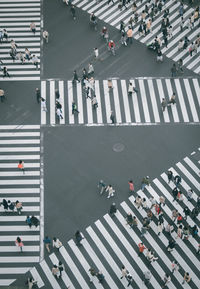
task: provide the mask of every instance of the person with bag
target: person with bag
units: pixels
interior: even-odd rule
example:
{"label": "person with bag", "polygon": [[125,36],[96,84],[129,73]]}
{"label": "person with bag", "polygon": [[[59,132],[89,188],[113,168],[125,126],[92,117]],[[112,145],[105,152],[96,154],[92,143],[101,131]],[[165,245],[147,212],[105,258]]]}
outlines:
{"label": "person with bag", "polygon": [[65,269],[64,264],[60,261],[59,260],[58,267],[60,273],[59,278],[62,278],[62,272],[66,270]]}
{"label": "person with bag", "polygon": [[23,250],[22,249],[24,245],[20,237],[17,237],[16,242],[15,240],[15,245],[20,248],[21,253]]}
{"label": "person with bag", "polygon": [[62,247],[62,243],[58,238],[54,237],[53,240],[52,244],[54,248],[55,247],[59,252],[60,247]]}

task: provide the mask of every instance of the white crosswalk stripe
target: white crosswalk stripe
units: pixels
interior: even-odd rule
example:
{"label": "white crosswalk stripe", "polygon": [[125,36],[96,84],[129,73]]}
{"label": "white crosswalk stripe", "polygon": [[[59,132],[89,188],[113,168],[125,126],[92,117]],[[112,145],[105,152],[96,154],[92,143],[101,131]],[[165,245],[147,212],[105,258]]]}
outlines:
{"label": "white crosswalk stripe", "polygon": [[[183,79],[143,78],[138,79],[122,80],[115,79],[99,81],[95,80],[94,92],[89,91],[89,97],[87,98],[81,83],[72,84],[72,81],[58,81],[60,80],[41,81],[41,87],[42,97],[46,99],[47,105],[47,112],[41,110],[41,125],[83,124],[88,125],[111,124],[111,110],[114,114],[117,125],[127,124],[131,125],[144,124],[155,124],[175,122],[176,123],[199,123],[200,116],[200,112],[199,108],[200,102],[199,96],[200,92],[199,87],[199,79]],[[59,119],[56,115],[55,102],[55,89],[59,90],[60,96],[59,101],[62,106],[63,119]],[[169,104],[163,112],[160,104],[165,97],[167,104],[174,91],[176,104]],[[137,93],[135,92],[131,95],[128,94],[129,81],[137,89]],[[98,107],[93,109],[91,99],[94,93],[97,97]],[[72,102],[75,102],[78,112],[72,113]],[[112,87],[108,87],[108,83],[112,83]]]}
{"label": "white crosswalk stripe", "polygon": [[[182,51],[178,51],[178,43],[180,39],[184,39],[185,36],[187,36],[189,40],[195,42],[200,32],[199,23],[199,18],[194,23],[194,27],[191,29],[187,29],[186,24],[189,18],[194,12],[194,8],[189,7],[186,5],[184,5],[184,26],[182,32],[180,27],[181,19],[179,15],[179,11],[180,3],[172,0],[166,0],[161,12],[158,12],[154,17],[151,26],[151,32],[146,35],[140,35],[138,29],[141,22],[142,16],[142,11],[145,11],[145,5],[150,13],[152,7],[150,1],[145,0],[141,2],[140,0],[136,0],[135,2],[137,6],[136,11],[139,15],[139,19],[137,23],[133,23],[133,35],[134,39],[138,40],[146,45],[153,42],[153,41],[157,35],[161,39],[163,46],[161,47],[162,53],[165,53],[167,57],[177,61],[182,58],[184,66],[192,70],[196,73],[200,73],[200,63],[199,65],[200,50],[198,46],[197,52],[193,52],[192,57],[188,53],[188,48]],[[108,6],[108,0],[98,1],[90,1],[82,0],[80,1],[73,1],[74,5],[89,13],[93,13],[100,19],[104,21],[110,25],[120,29],[120,21],[123,21],[126,25],[126,30],[128,28],[130,17],[134,18],[134,14],[132,12],[132,2],[129,4],[127,4],[127,9],[119,9],[118,6],[119,2],[114,0],[114,4],[110,3]],[[169,22],[172,27],[172,37],[168,37],[168,44],[166,48],[164,45],[163,35],[160,29],[162,20],[164,16],[164,11],[169,8]],[[150,17],[152,19],[151,13],[145,20],[146,24]]]}
{"label": "white crosswalk stripe", "polygon": [[[41,262],[40,265],[45,273],[48,280],[56,284],[50,285],[49,283],[49,288],[59,288],[56,281],[52,279],[51,269],[54,263],[57,266],[61,256],[65,269],[62,273],[63,277],[59,281],[59,286],[65,285],[74,288],[105,288],[126,288],[128,284],[126,278],[120,279],[122,265],[124,265],[133,277],[133,281],[129,288],[149,288],[145,285],[143,273],[149,270],[152,275],[150,282],[151,288],[163,288],[163,278],[166,272],[171,275],[171,281],[167,286],[171,289],[181,288],[183,280],[184,272],[189,272],[192,280],[186,285],[188,289],[197,289],[200,281],[199,274],[200,261],[196,252],[198,248],[200,235],[199,233],[195,238],[190,235],[187,241],[177,237],[177,230],[178,226],[177,222],[172,222],[171,217],[175,207],[184,218],[183,208],[187,205],[191,212],[196,205],[197,199],[197,192],[196,187],[199,182],[199,174],[200,166],[196,156],[196,151],[189,156],[187,156],[173,166],[179,168],[176,170],[172,167],[170,169],[175,177],[178,173],[182,178],[180,189],[184,196],[183,201],[173,202],[172,190],[176,185],[172,182],[168,183],[168,178],[166,172],[161,173],[159,177],[152,180],[150,186],[146,186],[144,190],[139,190],[119,205],[116,214],[112,217],[107,213],[100,219],[95,222],[92,226],[88,226],[82,234],[83,238],[79,249],[72,238],[68,243],[60,248],[58,253],[52,253],[47,260]],[[138,210],[135,200],[136,194],[147,199],[147,208],[151,207],[150,197],[153,196],[158,204],[160,196],[165,196],[165,205],[161,207],[163,212],[164,222],[165,227],[169,222],[175,227],[170,236],[164,231],[158,236],[158,218],[154,209],[151,210],[155,215],[150,222],[150,228],[147,233],[141,236],[142,221],[147,215],[147,210],[141,207]],[[150,264],[146,257],[146,250],[139,256],[138,244],[143,242],[146,248],[152,249],[158,259]],[[89,268],[91,267],[102,272],[105,278],[102,284],[94,277],[91,286]],[[126,217],[129,212],[136,217],[139,225],[132,228],[127,224]],[[182,222],[184,226],[187,222],[192,228],[195,224],[199,227],[199,217],[193,219],[192,215]],[[169,253],[166,249],[169,239],[173,239],[177,242],[174,250]],[[186,197],[189,186],[194,190],[192,200],[189,202]],[[172,274],[172,263],[173,259],[177,261],[179,265],[179,270]],[[40,269],[39,273],[43,274]]]}
{"label": "white crosswalk stripe", "polygon": [[[26,222],[27,215],[36,217],[40,221],[40,126],[16,126],[0,126],[0,200],[1,204],[0,209],[0,250],[1,254],[0,261],[0,274],[4,274],[4,279],[0,279],[0,286],[5,283],[10,284],[16,280],[12,278],[12,273],[15,279],[17,274],[25,274],[34,265],[40,261],[40,224],[36,227],[32,225],[31,229]],[[13,211],[8,208],[4,207],[2,203],[3,199],[14,204],[17,200],[22,203],[22,209],[20,215],[15,206]],[[15,245],[15,239],[19,236],[24,244],[22,254],[20,248]],[[20,159],[24,161],[25,172],[24,173],[18,169],[18,163]],[[10,263],[13,267],[10,268],[6,263]],[[35,273],[33,268],[33,274]]]}
{"label": "white crosswalk stripe", "polygon": [[[19,1],[0,1],[0,25],[2,29],[6,29],[8,33],[8,39],[4,38],[0,46],[0,60],[3,62],[2,67],[5,66],[7,67],[10,77],[3,77],[3,71],[0,72],[0,81],[33,80],[40,80],[40,52],[41,40],[40,35],[41,29],[40,24],[41,18],[40,14],[41,10],[41,0],[25,1],[17,0]],[[31,56],[36,55],[38,58],[38,68],[37,70],[31,59],[29,61],[26,57],[24,64],[21,64],[19,52],[25,53],[25,48],[28,48],[31,53]],[[10,55],[11,45],[11,39],[15,41],[17,45],[17,52],[15,61],[13,61]],[[31,22],[34,22],[36,25],[36,31],[35,36],[30,29]]]}

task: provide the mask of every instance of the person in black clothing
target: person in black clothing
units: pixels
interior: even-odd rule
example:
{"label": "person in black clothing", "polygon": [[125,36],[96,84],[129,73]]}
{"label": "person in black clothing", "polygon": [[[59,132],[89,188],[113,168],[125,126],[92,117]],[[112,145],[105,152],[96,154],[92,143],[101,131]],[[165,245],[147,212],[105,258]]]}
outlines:
{"label": "person in black clothing", "polygon": [[115,116],[113,111],[111,111],[110,119],[112,122],[113,125],[115,122]]}
{"label": "person in black clothing", "polygon": [[176,186],[177,188],[181,182],[181,177],[178,175],[176,175],[174,179],[174,182]]}
{"label": "person in black clothing", "polygon": [[185,214],[185,220],[187,220],[187,218],[190,214],[190,211],[188,207],[186,207],[188,206],[184,207],[183,211]]}
{"label": "person in black clothing", "polygon": [[176,201],[177,199],[178,194],[178,190],[176,186],[172,191],[173,197],[174,198],[173,201]]}
{"label": "person in black clothing", "polygon": [[105,277],[104,276],[100,270],[96,275],[97,279],[98,277],[99,283],[102,283]]}
{"label": "person in black clothing", "polygon": [[4,66],[3,69],[3,78],[7,76],[10,77],[10,73],[9,75],[8,70],[6,66]]}
{"label": "person in black clothing", "polygon": [[37,227],[39,224],[39,220],[34,216],[32,216],[31,219],[31,224],[35,226],[37,229]]}
{"label": "person in black clothing", "polygon": [[114,202],[112,205],[111,203],[109,214],[110,212],[111,217],[113,217],[117,210],[116,208],[116,204]]}
{"label": "person in black clothing", "polygon": [[37,102],[40,103],[41,98],[41,94],[39,88],[36,88],[36,94]]}
{"label": "person in black clothing", "polygon": [[126,277],[126,278],[128,282],[127,288],[128,287],[131,285],[131,284],[133,280],[133,278],[129,272]]}
{"label": "person in black clothing", "polygon": [[73,75],[73,81],[72,79],[73,85],[76,81],[80,82],[80,81],[77,74],[76,70],[74,70]]}
{"label": "person in black clothing", "polygon": [[5,211],[6,210],[8,209],[8,203],[4,198],[1,204],[3,205]]}
{"label": "person in black clothing", "polygon": [[55,95],[56,99],[59,99],[60,98],[60,94],[58,89],[55,90]]}
{"label": "person in black clothing", "polygon": [[168,179],[168,183],[170,183],[170,181],[173,181],[173,172],[170,170],[168,170],[168,175],[167,173]]}
{"label": "person in black clothing", "polygon": [[170,239],[167,247],[167,251],[172,251],[174,249],[176,242],[172,239]]}
{"label": "person in black clothing", "polygon": [[73,4],[70,9],[73,19],[76,20],[76,14],[75,7]]}
{"label": "person in black clothing", "polygon": [[8,200],[8,208],[12,211],[14,211],[15,206],[14,206],[13,202],[12,204],[10,200]]}
{"label": "person in black clothing", "polygon": [[77,247],[78,246],[82,244],[79,242],[81,242],[83,238],[79,230],[75,233],[75,239]]}

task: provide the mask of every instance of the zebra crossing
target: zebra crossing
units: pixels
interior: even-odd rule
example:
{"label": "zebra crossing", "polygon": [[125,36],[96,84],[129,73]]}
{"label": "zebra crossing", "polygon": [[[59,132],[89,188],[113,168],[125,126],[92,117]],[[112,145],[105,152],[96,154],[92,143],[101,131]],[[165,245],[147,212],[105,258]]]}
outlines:
{"label": "zebra crossing", "polygon": [[[138,40],[144,44],[148,44],[152,42],[157,35],[163,42],[163,36],[160,30],[161,26],[161,22],[165,9],[169,9],[169,21],[172,26],[173,30],[172,37],[168,39],[168,43],[167,48],[163,46],[161,50],[167,57],[173,59],[171,60],[177,61],[182,58],[184,66],[199,74],[200,72],[200,50],[198,47],[198,51],[191,56],[189,54],[189,50],[187,49],[183,50],[182,52],[178,51],[178,43],[180,39],[184,39],[185,36],[187,36],[190,42],[195,42],[200,32],[199,20],[194,23],[194,28],[190,29],[192,30],[186,28],[186,23],[189,18],[194,11],[194,9],[184,5],[184,21],[185,25],[183,31],[180,30],[181,17],[179,15],[179,8],[180,4],[179,1],[170,0],[166,0],[162,12],[157,13],[151,26],[152,32],[144,36],[140,35],[138,30],[142,11],[145,10],[145,4],[150,8],[150,4],[148,0],[143,1],[137,0],[136,3],[137,7],[136,11],[139,16],[139,21],[134,25],[133,29],[133,33],[134,39]],[[107,0],[98,1],[94,0],[93,1],[81,0],[74,0],[73,4],[83,10],[89,13],[93,13],[100,19],[120,30],[120,21],[123,20],[127,27],[131,16],[134,16],[132,12],[132,0],[130,4],[127,4],[128,9],[124,9],[120,10],[118,7],[119,1],[115,0],[113,5],[111,1],[109,5]],[[147,16],[147,21],[149,18]]]}
{"label": "zebra crossing", "polygon": [[[0,0],[0,29],[6,29],[8,33],[8,42],[4,38],[0,45],[0,59],[2,62],[1,67],[6,66],[10,75],[10,78],[8,77],[3,78],[3,71],[0,72],[0,80],[6,81],[19,80],[40,80],[40,56],[41,40],[40,36],[41,16],[40,17],[41,9],[41,0]],[[24,64],[21,64],[19,57],[13,63],[13,61],[10,55],[11,44],[10,43],[11,40],[14,40],[18,46],[17,50],[18,54],[20,52],[24,53],[26,48],[28,48],[32,56],[35,55],[38,57],[39,66],[37,71],[31,60],[25,60]],[[30,25],[33,21],[36,25],[36,31],[35,36],[30,30]]]}
{"label": "zebra crossing", "polygon": [[[21,215],[17,215],[16,208],[13,212],[10,210],[5,211],[3,205],[0,206],[0,286],[9,286],[16,280],[19,274],[24,274],[31,269],[34,265],[40,261],[40,236],[41,230],[40,225],[37,227],[32,226],[30,229],[26,222],[26,215],[35,216],[40,219],[40,146],[40,125],[10,126],[0,126],[0,204],[3,199],[10,200],[13,204],[17,200],[22,203],[23,207]],[[15,239],[19,236],[24,244],[22,254],[19,247],[15,246]],[[25,174],[18,170],[18,163],[20,159],[24,161],[25,165]]]}
{"label": "zebra crossing", "polygon": [[[144,289],[149,288],[144,283],[143,273],[149,269],[153,275],[150,280],[150,288],[158,288],[161,289],[163,284],[163,278],[165,273],[169,273],[171,277],[171,282],[167,285],[169,289],[184,288],[199,289],[199,268],[200,264],[199,255],[196,254],[200,239],[199,233],[195,239],[190,235],[189,240],[176,239],[177,223],[171,221],[172,210],[176,208],[184,217],[183,208],[187,205],[191,211],[196,204],[200,189],[200,147],[197,151],[185,157],[173,167],[169,168],[175,175],[179,174],[182,178],[180,189],[184,193],[184,198],[182,202],[173,201],[172,193],[171,192],[175,185],[169,182],[165,171],[159,177],[152,180],[151,185],[143,191],[139,190],[119,205],[117,212],[113,218],[108,214],[106,214],[92,225],[88,226],[82,234],[84,238],[81,247],[77,247],[73,239],[67,240],[62,240],[63,245],[59,251],[51,253],[47,259],[42,261],[36,270],[41,285],[41,280],[45,280],[49,283],[42,282],[49,288],[59,289],[68,287],[73,289],[84,288],[126,288],[128,284],[126,278],[120,279],[122,265],[124,265],[133,277],[133,282],[130,287]],[[169,223],[173,224],[174,230],[170,237],[175,240],[177,244],[171,253],[167,252],[166,247],[168,244],[169,237],[165,231],[158,235],[157,222],[157,217],[153,218],[150,224],[151,229],[141,238],[142,219],[146,216],[146,210],[141,207],[138,209],[135,203],[135,198],[137,194],[148,199],[148,207],[152,206],[149,199],[152,195],[158,203],[159,197],[163,195],[166,199],[166,204],[162,208],[164,215],[164,227]],[[153,249],[158,259],[149,266],[145,256],[138,257],[138,243],[144,242],[145,247]],[[51,270],[54,264],[56,266],[61,259],[65,267],[62,278],[58,280],[53,277]],[[102,272],[105,277],[103,284],[99,283],[96,277],[91,284],[89,269],[91,267]],[[138,227],[133,229],[128,225],[125,219],[129,212],[137,217],[138,221]],[[192,278],[189,284],[185,285],[182,284],[184,272],[188,272]],[[189,215],[187,221],[190,226],[196,224],[199,228],[200,220],[199,215],[194,221]],[[171,265],[174,260],[178,261],[180,267],[178,271],[173,274]],[[186,194],[188,188],[192,188],[193,192],[193,196],[192,201],[187,201]],[[32,275],[36,280],[36,273]]]}
{"label": "zebra crossing", "polygon": [[[118,125],[131,125],[169,123],[199,123],[200,115],[200,83],[198,78],[181,79],[147,78],[139,78],[135,79],[131,79],[133,86],[137,88],[138,93],[133,93],[133,96],[128,96],[128,90],[129,80],[112,79],[112,88],[108,88],[108,80],[95,80],[94,91],[91,89],[89,97],[87,98],[81,83],[73,85],[72,81],[58,80],[41,81],[41,96],[46,100],[47,110],[46,112],[41,105],[41,125],[71,124],[97,125],[111,124],[110,114],[113,110]],[[174,91],[176,95],[176,104],[166,107],[165,111],[162,111],[161,104],[163,97],[168,102]],[[60,95],[59,101],[62,106],[62,111],[63,119],[56,116],[56,97],[55,90],[58,90]],[[94,109],[91,102],[91,93],[95,94],[98,102],[98,107]],[[79,114],[72,114],[72,100],[76,102]]]}

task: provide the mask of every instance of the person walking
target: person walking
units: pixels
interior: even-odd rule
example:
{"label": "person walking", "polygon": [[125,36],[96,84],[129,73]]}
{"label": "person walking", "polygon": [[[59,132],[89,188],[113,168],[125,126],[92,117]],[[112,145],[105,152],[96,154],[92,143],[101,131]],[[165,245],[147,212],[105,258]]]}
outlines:
{"label": "person walking", "polygon": [[21,215],[21,212],[23,208],[22,206],[22,202],[20,202],[17,200],[15,204],[16,209],[18,213],[18,215]]}
{"label": "person walking", "polygon": [[43,241],[48,252],[49,253],[50,253],[50,249],[51,241],[49,237],[47,235]]}
{"label": "person walking", "polygon": [[132,194],[134,193],[134,185],[133,180],[129,180],[128,185],[129,183],[129,193]]}
{"label": "person walking", "polygon": [[150,185],[149,176],[147,176],[142,179],[141,190],[144,191],[144,188],[148,185],[149,186]]}
{"label": "person walking", "polygon": [[35,288],[35,284],[37,287],[37,281],[35,280],[31,277],[32,278],[28,278],[27,282],[28,286],[28,289],[32,289],[34,285]]}
{"label": "person walking", "polygon": [[9,199],[8,201],[8,207],[10,211],[14,212],[15,206]]}
{"label": "person walking", "polygon": [[169,169],[167,174],[168,180],[168,184],[172,181],[173,183],[173,172],[170,170]]}
{"label": "person walking", "polygon": [[46,42],[47,44],[49,40],[49,35],[48,31],[44,30],[46,31],[43,31],[43,38]]}
{"label": "person walking", "polygon": [[102,193],[103,195],[104,190],[105,192],[106,186],[106,185],[104,181],[102,180],[100,180],[97,186],[99,189],[100,196]]}
{"label": "person walking", "polygon": [[171,77],[175,77],[177,72],[176,64],[174,63],[171,69]]}
{"label": "person walking", "polygon": [[103,283],[103,281],[105,278],[102,272],[100,270],[96,275],[97,279],[98,277],[99,283]]}
{"label": "person walking", "polygon": [[90,267],[89,271],[90,273],[90,282],[94,282],[94,278],[97,274],[94,268]]}
{"label": "person walking", "polygon": [[174,179],[174,182],[176,186],[176,188],[178,188],[180,183],[181,183],[181,177],[178,175],[176,175]]}
{"label": "person walking", "polygon": [[183,211],[185,215],[184,219],[187,220],[187,218],[190,214],[190,211],[188,207],[186,205],[183,210]]}
{"label": "person walking", "polygon": [[5,211],[9,210],[8,209],[8,201],[7,203],[6,199],[3,199],[2,203],[1,203],[3,206]]}
{"label": "person walking", "polygon": [[39,224],[39,222],[38,218],[33,215],[31,218],[31,225],[35,226],[37,228]]}
{"label": "person walking", "polygon": [[150,280],[152,276],[151,272],[148,270],[149,271],[145,271],[144,274],[144,281],[145,285],[148,285],[150,282]]}
{"label": "person walking", "polygon": [[162,98],[161,106],[162,108],[163,113],[164,112],[167,106],[167,103],[165,98]]}
{"label": "person walking", "polygon": [[97,100],[96,95],[94,95],[91,100],[91,101],[93,108],[94,109],[98,108],[98,104]]}
{"label": "person walking", "polygon": [[110,119],[113,125],[115,122],[115,116],[113,111],[111,111],[110,118]]}
{"label": "person walking", "polygon": [[99,53],[98,48],[94,48],[94,56],[97,61],[99,58]]}
{"label": "person walking", "polygon": [[74,100],[72,102],[72,114],[76,113],[75,112],[79,113],[79,110],[78,112],[77,107]]}
{"label": "person walking", "polygon": [[176,244],[175,240],[171,239],[170,238],[167,248],[168,253],[169,252],[173,251],[174,248]]}
{"label": "person walking", "polygon": [[171,265],[172,270],[172,274],[178,271],[179,270],[179,266],[177,261],[175,260],[174,260]]}
{"label": "person walking", "polygon": [[77,230],[75,234],[75,241],[77,246],[80,246],[81,244],[81,242],[83,238],[79,230]]}
{"label": "person walking", "polygon": [[192,200],[193,190],[191,188],[187,190],[187,197],[188,201],[191,201]]}
{"label": "person walking", "polygon": [[27,215],[26,222],[30,229],[32,226],[31,219],[29,215],[28,217]]}
{"label": "person walking", "polygon": [[24,245],[20,237],[17,237],[16,242],[15,240],[15,245],[20,248],[21,253],[23,251],[23,247]]}
{"label": "person walking", "polygon": [[121,274],[123,275],[119,278],[122,279],[125,277],[126,279],[128,272],[128,270],[124,267],[126,266],[122,265]]}
{"label": "person walking", "polygon": [[53,265],[52,272],[53,276],[57,279],[59,278],[60,273],[59,269],[57,265]]}
{"label": "person walking", "polygon": [[25,174],[24,161],[20,160],[19,159],[18,168],[18,169],[22,171],[23,173],[24,174]]}
{"label": "person walking", "polygon": [[147,249],[142,242],[138,244],[139,250],[138,256],[141,256],[144,252],[145,249]]}
{"label": "person walking", "polygon": [[37,71],[38,69],[39,61],[37,56],[35,55],[33,55],[32,60],[33,66],[34,64]]}
{"label": "person walking", "polygon": [[75,19],[76,21],[76,12],[74,4],[73,6],[72,4],[70,10],[74,21]]}
{"label": "person walking", "polygon": [[191,280],[191,276],[190,278],[189,272],[185,272],[184,275],[183,281],[182,284],[186,283],[185,282],[189,283]]}
{"label": "person walking", "polygon": [[117,210],[116,208],[116,204],[114,203],[112,203],[110,207],[109,214],[110,212],[111,217],[113,217]]}
{"label": "person walking", "polygon": [[41,97],[41,107],[42,111],[48,112],[46,111],[48,111],[46,105],[46,100],[45,99]]}
{"label": "person walking", "polygon": [[6,66],[4,66],[3,69],[3,79],[5,77],[9,77],[10,79],[10,73],[9,75],[8,70]]}
{"label": "person walking", "polygon": [[80,82],[80,81],[77,74],[76,70],[74,70],[73,73],[73,78],[72,82],[74,85],[77,81]]}
{"label": "person walking", "polygon": [[133,86],[132,82],[129,82],[128,91],[128,96],[131,97],[133,93],[138,93],[138,90]]}
{"label": "person walking", "polygon": [[1,102],[4,102],[5,98],[5,94],[4,90],[0,88],[0,94]]}
{"label": "person walking", "polygon": [[30,25],[30,28],[31,32],[35,33],[34,34],[35,36],[36,30],[36,25],[33,21]]}
{"label": "person walking", "polygon": [[128,287],[132,284],[133,280],[133,278],[131,274],[129,272],[126,277],[126,278],[128,282],[127,288]]}
{"label": "person walking", "polygon": [[128,27],[127,36],[127,44],[132,44],[133,36],[133,31],[131,27],[131,26]]}
{"label": "person walking", "polygon": [[171,280],[171,278],[167,272],[164,276],[163,280],[164,284],[163,284],[162,288],[166,288],[165,287]]}
{"label": "person walking", "polygon": [[64,264],[60,261],[59,260],[58,267],[59,271],[60,275],[59,273],[59,278],[62,278],[62,274],[64,270],[65,272],[65,269]]}
{"label": "person walking", "polygon": [[108,194],[107,198],[109,198],[114,196],[114,193],[115,191],[111,185],[108,185],[105,191],[109,193]]}
{"label": "person walking", "polygon": [[55,247],[58,251],[60,251],[58,250],[62,247],[62,243],[58,238],[54,237],[52,243],[53,249]]}
{"label": "person walking", "polygon": [[36,98],[38,103],[40,103],[41,99],[41,95],[40,90],[39,88],[36,88]]}
{"label": "person walking", "polygon": [[89,77],[93,75],[94,73],[94,68],[92,64],[90,63],[89,62],[88,69],[88,75]]}

